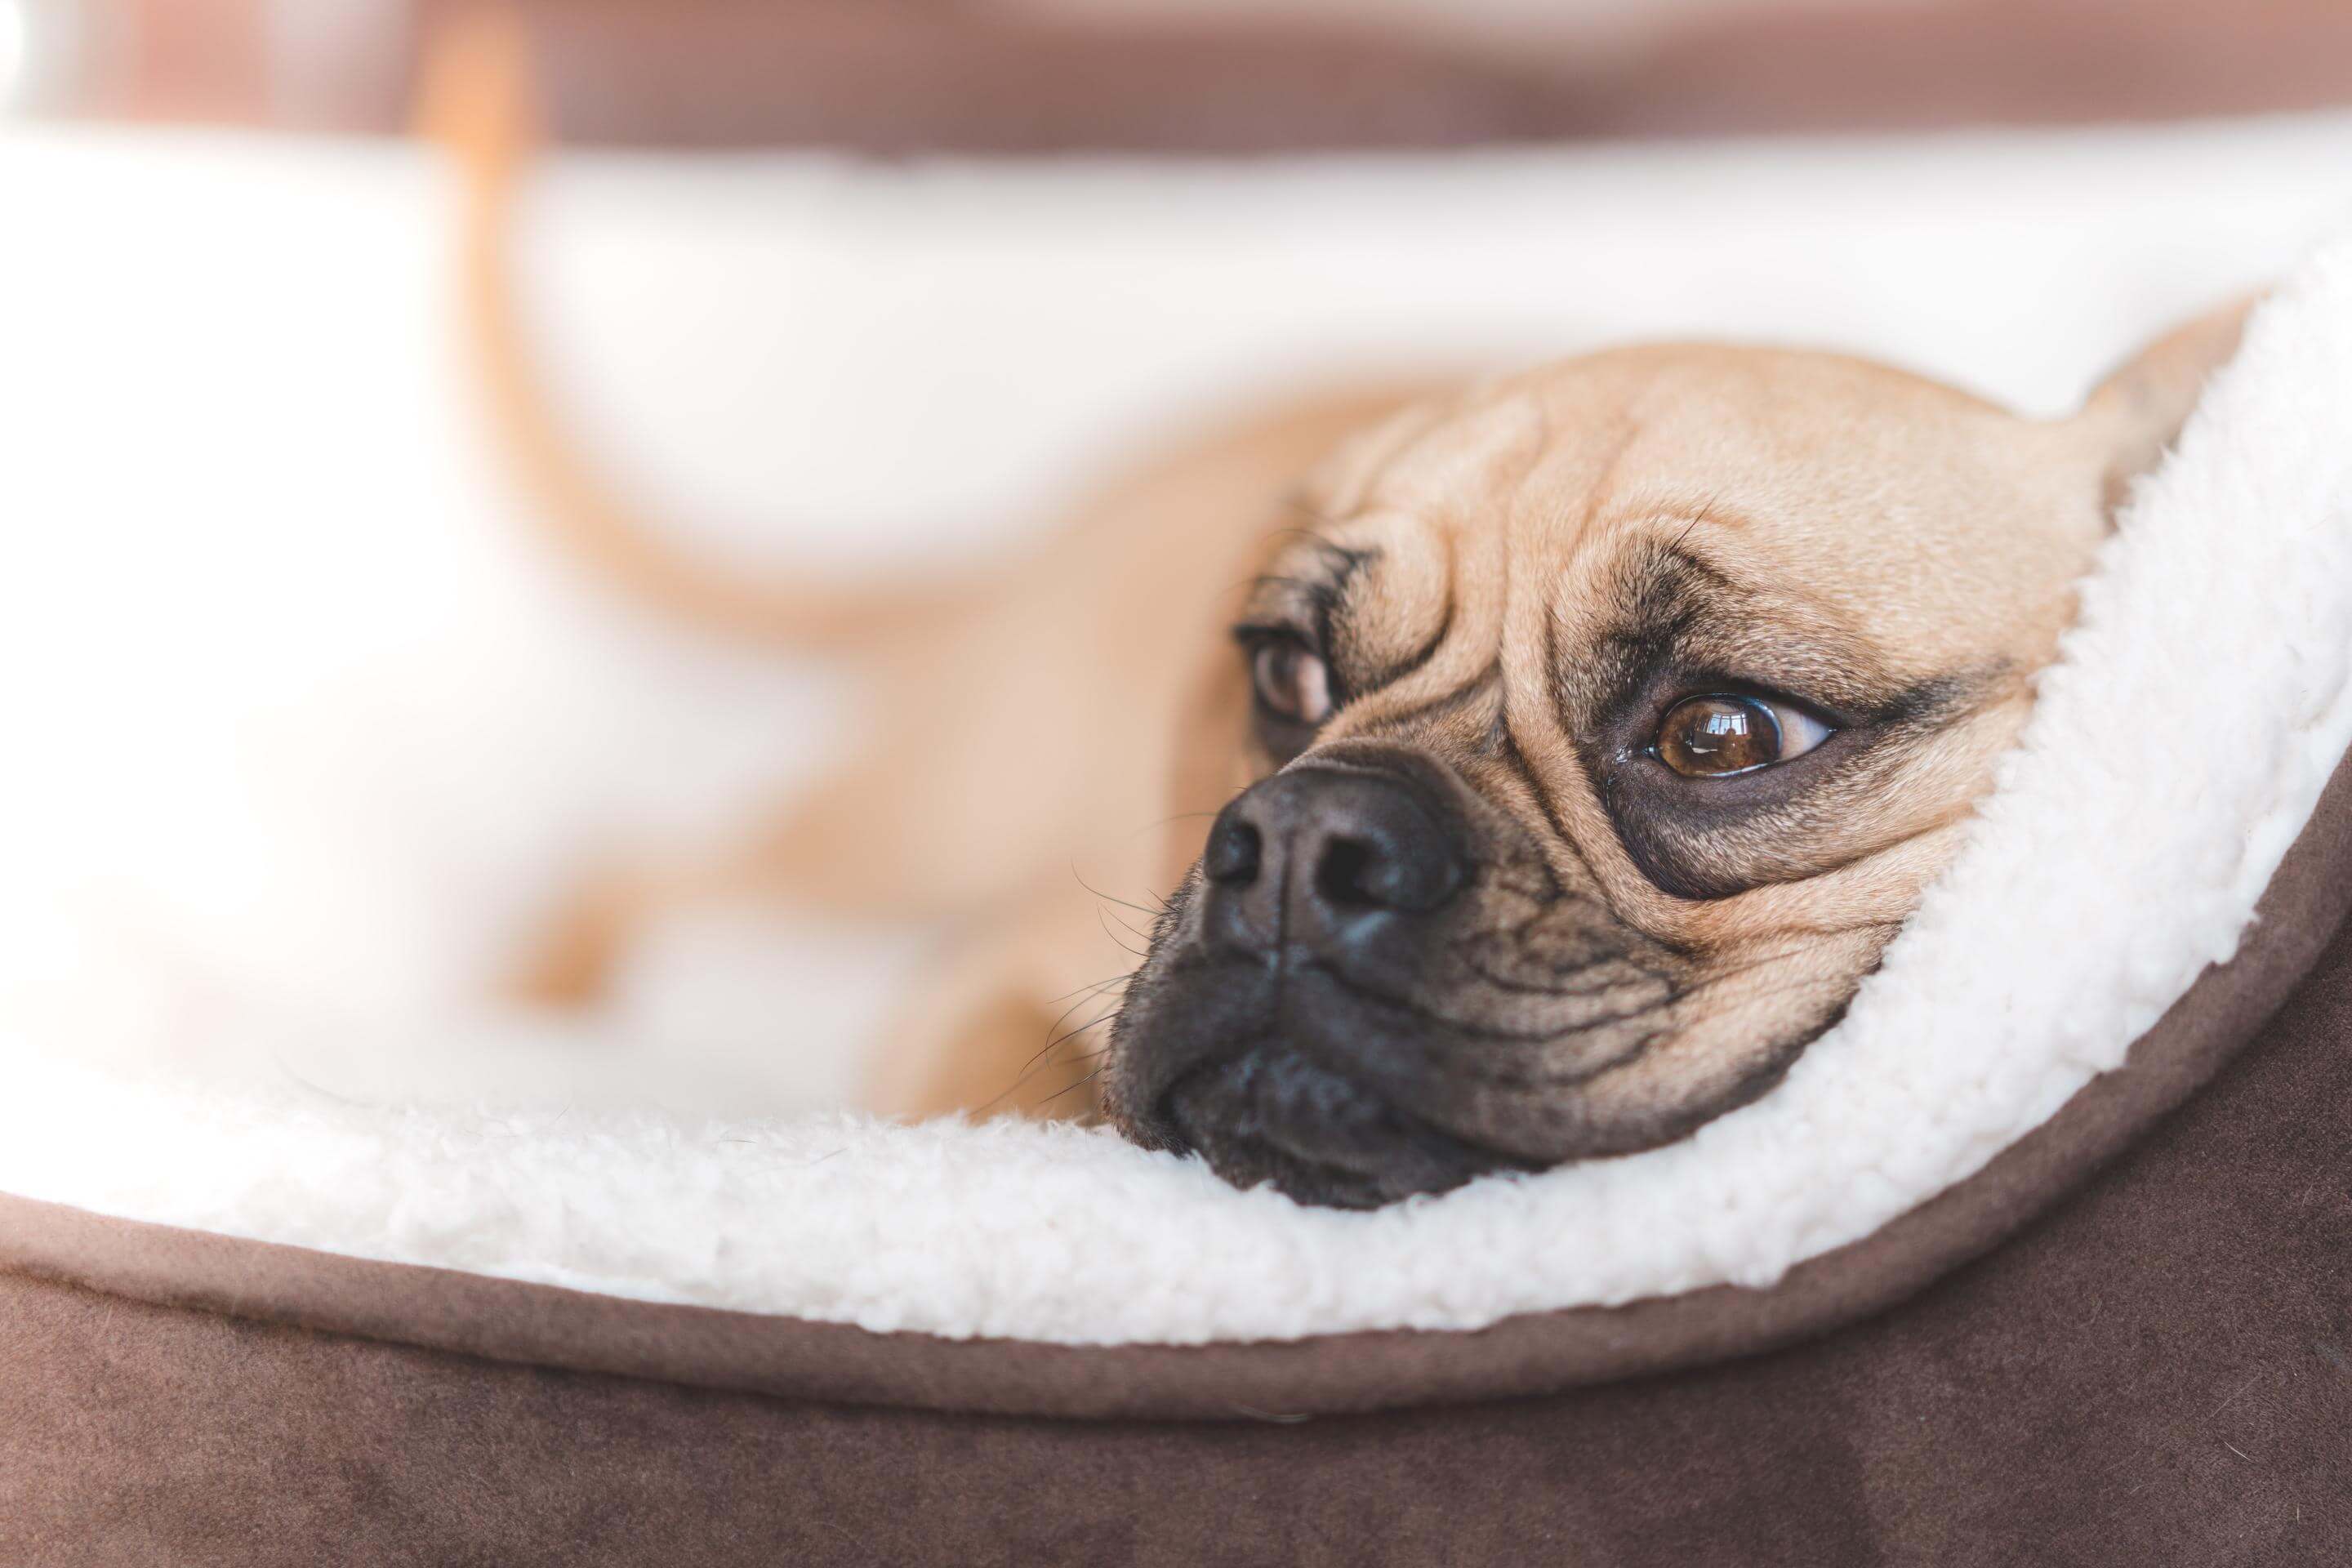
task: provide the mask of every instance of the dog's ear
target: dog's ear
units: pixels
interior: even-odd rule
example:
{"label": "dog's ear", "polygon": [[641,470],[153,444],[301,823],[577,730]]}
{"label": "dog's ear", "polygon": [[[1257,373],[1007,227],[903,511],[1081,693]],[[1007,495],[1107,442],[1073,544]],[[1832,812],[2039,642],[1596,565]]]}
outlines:
{"label": "dog's ear", "polygon": [[2210,311],[2178,328],[2144,348],[2101,382],[2070,425],[2083,435],[2103,473],[2103,502],[2110,519],[2127,496],[2132,480],[2157,466],[2193,411],[2210,375],[2234,356],[2246,321],[2258,300],[2247,297]]}

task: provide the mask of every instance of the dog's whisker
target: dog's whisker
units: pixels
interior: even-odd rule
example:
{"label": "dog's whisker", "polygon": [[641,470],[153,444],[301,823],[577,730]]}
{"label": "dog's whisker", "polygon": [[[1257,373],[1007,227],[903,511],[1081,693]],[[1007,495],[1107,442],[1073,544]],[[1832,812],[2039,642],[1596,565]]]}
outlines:
{"label": "dog's whisker", "polygon": [[1055,1005],[1067,1002],[1072,998],[1099,992],[1115,984],[1122,984],[1133,979],[1132,972],[1123,972],[1045,1000],[1045,1005]]}
{"label": "dog's whisker", "polygon": [[1092,1083],[1104,1069],[1099,1067],[1039,1102],[1040,1106],[1047,1105],[1066,1095]]}
{"label": "dog's whisker", "polygon": [[[972,1110],[969,1114],[982,1116],[1013,1095],[1039,1071],[1052,1063],[1054,1049],[1067,1041],[1116,1018],[1118,1009],[1115,1006],[1102,1016],[1075,1028],[1057,1035],[1033,1055],[1004,1089]],[[1072,1062],[1089,1060],[1104,1052],[1088,1052],[1067,1059]]]}
{"label": "dog's whisker", "polygon": [[[1028,1059],[1024,1067],[1033,1066],[1050,1053],[1056,1045],[1069,1037],[1059,1032],[1070,1016],[1087,1006],[1102,1001],[1102,988],[1092,988],[1092,994],[1082,997],[1066,1007],[1049,1023],[1045,1032],[1048,1037],[1045,1045]],[[1113,1001],[1106,1016],[1116,1015],[1119,1003]],[[1080,1032],[1090,1026],[1078,1026]]]}
{"label": "dog's whisker", "polygon": [[[1071,1004],[1051,1021],[1047,1026],[1048,1042],[1036,1056],[1042,1056],[1051,1049],[1057,1037],[1057,1033],[1073,1014],[1100,999],[1100,994],[1097,993]],[[1032,1062],[1037,1058],[1033,1056]]]}
{"label": "dog's whisker", "polygon": [[1111,1022],[1118,1016],[1118,1008],[1113,1007],[1092,1020],[1064,1032],[1052,1040],[1046,1047],[1048,1051],[1069,1040],[1092,1029]]}
{"label": "dog's whisker", "polygon": [[1172,814],[1139,827],[1128,836],[1129,839],[1183,820],[1216,816],[1220,813],[1212,809]]}
{"label": "dog's whisker", "polygon": [[[1148,951],[1129,946],[1111,929],[1105,911],[1098,908],[1097,911],[1098,923],[1105,935],[1122,950],[1139,960],[1148,959]],[[1139,937],[1141,933],[1130,932]]]}
{"label": "dog's whisker", "polygon": [[1089,884],[1073,861],[1070,868],[1073,877],[1084,890],[1099,900],[1103,900],[1147,916],[1153,916],[1159,911],[1105,892]]}
{"label": "dog's whisker", "polygon": [[1691,533],[1703,522],[1708,521],[1713,510],[1722,498],[1718,493],[1710,496],[1696,508],[1688,521],[1676,536],[1671,548],[1678,550]]}

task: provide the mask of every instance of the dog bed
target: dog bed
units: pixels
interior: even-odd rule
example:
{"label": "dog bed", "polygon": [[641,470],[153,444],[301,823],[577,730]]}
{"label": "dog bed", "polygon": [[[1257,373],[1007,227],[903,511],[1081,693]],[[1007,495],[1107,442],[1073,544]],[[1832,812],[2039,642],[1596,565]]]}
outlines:
{"label": "dog bed", "polygon": [[1970,842],[1849,1011],[1771,1094],[1676,1145],[1354,1215],[1304,1210],[1094,1131],[1020,1124],[879,1126],[840,1116],[724,1119],[558,1101],[484,1110],[333,1092],[284,1073],[59,1049],[15,1051],[0,1131],[0,1560],[46,1563],[583,1562],[2326,1562],[2352,1558],[2352,245],[2315,254],[2263,309],[2163,468],[2135,495]]}

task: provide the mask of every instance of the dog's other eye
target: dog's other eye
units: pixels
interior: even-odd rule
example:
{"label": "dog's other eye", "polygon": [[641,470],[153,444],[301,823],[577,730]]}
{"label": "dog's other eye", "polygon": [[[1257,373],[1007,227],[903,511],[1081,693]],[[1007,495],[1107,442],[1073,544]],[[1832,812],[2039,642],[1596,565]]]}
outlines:
{"label": "dog's other eye", "polygon": [[1284,637],[1259,643],[1252,656],[1253,679],[1257,701],[1268,714],[1288,723],[1311,727],[1319,725],[1329,716],[1332,707],[1330,681],[1325,662],[1303,645]]}
{"label": "dog's other eye", "polygon": [[1793,705],[1745,695],[1716,694],[1685,698],[1666,713],[1653,746],[1653,753],[1676,773],[1688,778],[1719,778],[1745,773],[1792,759],[1814,749],[1833,733],[1826,723]]}

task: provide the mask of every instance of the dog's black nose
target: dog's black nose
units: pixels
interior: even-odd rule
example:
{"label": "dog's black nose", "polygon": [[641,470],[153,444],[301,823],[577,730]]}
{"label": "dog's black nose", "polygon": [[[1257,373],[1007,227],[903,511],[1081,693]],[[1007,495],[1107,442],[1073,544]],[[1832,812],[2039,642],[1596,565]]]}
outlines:
{"label": "dog's black nose", "polygon": [[1350,769],[1304,767],[1276,774],[1248,790],[1223,809],[1212,830],[1202,858],[1210,928],[1225,943],[1268,951],[1286,944],[1321,946],[1345,941],[1397,917],[1429,913],[1447,903],[1467,879],[1464,855],[1444,811],[1401,777]]}

